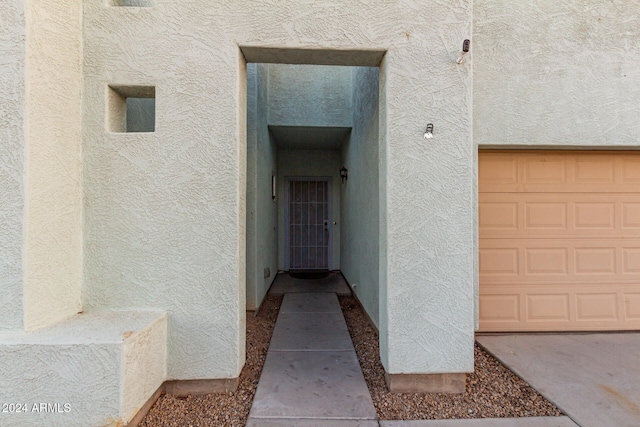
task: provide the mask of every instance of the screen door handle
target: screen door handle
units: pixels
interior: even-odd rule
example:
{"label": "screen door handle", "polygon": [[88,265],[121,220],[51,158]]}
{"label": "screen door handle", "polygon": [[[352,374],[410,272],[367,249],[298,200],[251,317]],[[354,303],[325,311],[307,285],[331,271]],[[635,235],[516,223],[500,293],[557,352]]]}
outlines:
{"label": "screen door handle", "polygon": [[324,229],[327,230],[328,230],[328,220],[324,220],[323,225],[324,223]]}

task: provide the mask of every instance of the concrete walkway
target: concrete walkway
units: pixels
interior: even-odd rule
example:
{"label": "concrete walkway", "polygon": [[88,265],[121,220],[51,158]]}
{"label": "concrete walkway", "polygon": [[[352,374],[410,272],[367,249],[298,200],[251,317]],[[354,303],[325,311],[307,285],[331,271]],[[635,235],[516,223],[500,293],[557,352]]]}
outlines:
{"label": "concrete walkway", "polygon": [[640,427],[640,333],[607,333],[603,334],[535,334],[480,336],[476,337],[479,343],[582,427],[614,426],[619,427]]}
{"label": "concrete walkway", "polygon": [[377,427],[376,413],[357,358],[348,330],[335,293],[287,293],[284,298],[273,334],[265,363],[247,423],[248,427],[297,426]]}
{"label": "concrete walkway", "polygon": [[[270,292],[285,294],[247,424],[248,427],[412,427],[576,427],[575,423],[568,417],[542,417],[524,418],[402,421],[377,421],[376,412],[362,373],[336,294],[350,294],[350,289],[340,274],[333,273],[329,277],[318,280],[295,279],[282,274],[277,277]],[[534,381],[524,378],[534,386]]]}

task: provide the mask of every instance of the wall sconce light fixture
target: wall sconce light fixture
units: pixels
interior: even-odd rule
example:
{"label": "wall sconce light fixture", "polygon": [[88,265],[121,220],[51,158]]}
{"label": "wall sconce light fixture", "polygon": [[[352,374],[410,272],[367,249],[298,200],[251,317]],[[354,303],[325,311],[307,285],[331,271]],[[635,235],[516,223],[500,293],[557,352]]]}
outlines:
{"label": "wall sconce light fixture", "polygon": [[430,124],[427,124],[426,129],[424,136],[425,139],[432,139],[433,137],[433,132],[434,126],[432,123],[428,123]]}
{"label": "wall sconce light fixture", "polygon": [[342,183],[343,183],[348,180],[348,170],[346,167],[342,167],[340,170],[340,174]]}
{"label": "wall sconce light fixture", "polygon": [[469,52],[470,46],[470,41],[469,39],[465,39],[463,43],[461,54],[457,60],[456,61],[457,64],[461,64],[464,63],[465,59],[465,55]]}

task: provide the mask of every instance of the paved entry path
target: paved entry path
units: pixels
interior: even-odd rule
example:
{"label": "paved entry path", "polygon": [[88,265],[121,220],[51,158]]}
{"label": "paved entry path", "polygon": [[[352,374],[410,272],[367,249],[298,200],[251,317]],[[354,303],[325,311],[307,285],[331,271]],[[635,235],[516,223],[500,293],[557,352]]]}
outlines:
{"label": "paved entry path", "polygon": [[378,426],[376,413],[357,358],[348,330],[335,293],[286,293],[281,307],[247,424],[248,427],[294,426],[306,427],[311,426],[360,427]]}

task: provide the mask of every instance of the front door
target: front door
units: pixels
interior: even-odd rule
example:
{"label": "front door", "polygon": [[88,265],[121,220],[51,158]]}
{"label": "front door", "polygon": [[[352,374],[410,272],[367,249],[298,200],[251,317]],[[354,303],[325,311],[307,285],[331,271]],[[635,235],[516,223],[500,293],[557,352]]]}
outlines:
{"label": "front door", "polygon": [[329,178],[314,178],[291,178],[287,180],[288,189],[287,194],[286,220],[287,224],[285,240],[287,248],[286,258],[288,270],[326,270],[330,268],[329,258],[330,254],[330,195],[331,187]]}

